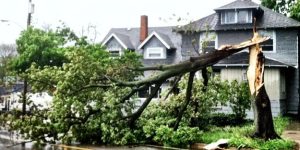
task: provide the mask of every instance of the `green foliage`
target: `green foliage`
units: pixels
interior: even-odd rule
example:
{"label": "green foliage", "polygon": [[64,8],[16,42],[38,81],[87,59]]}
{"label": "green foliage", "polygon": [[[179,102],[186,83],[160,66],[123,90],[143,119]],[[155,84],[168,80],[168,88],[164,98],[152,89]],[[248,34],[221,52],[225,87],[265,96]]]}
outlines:
{"label": "green foliage", "polygon": [[202,132],[196,127],[193,128],[189,127],[182,127],[178,129],[175,132],[172,128],[165,126],[161,126],[156,129],[156,134],[153,140],[166,146],[184,147],[185,148],[189,146],[191,144],[197,141],[199,137],[200,137]]}
{"label": "green foliage", "polygon": [[26,30],[22,31],[21,36],[16,40],[17,46],[17,52],[20,54],[12,62],[11,68],[18,73],[23,73],[30,67],[32,63],[34,63],[41,67],[48,66],[61,66],[66,60],[64,56],[64,50],[63,46],[68,42],[65,38],[66,35],[61,36],[65,29],[53,31],[53,30],[46,31],[39,29],[30,27]]}
{"label": "green foliage", "polygon": [[[254,139],[250,137],[250,136],[254,129],[254,126],[251,124],[247,124],[237,127],[221,127],[223,128],[217,127],[211,128],[210,131],[206,132],[203,133],[200,138],[200,141],[205,143],[209,143],[214,142],[220,139],[230,139],[230,143],[229,141],[230,146],[238,148],[242,148],[263,149],[270,150],[277,149],[275,150],[286,149],[293,149],[295,145],[295,143],[289,140],[282,139],[278,139],[266,141],[259,139]],[[289,120],[290,119],[286,118],[279,117],[274,120],[275,126],[276,131],[282,131],[282,129],[286,128],[289,122]]]}
{"label": "green foliage", "polygon": [[247,116],[245,111],[251,107],[250,94],[248,83],[246,82],[239,83],[235,80],[230,83],[228,88],[225,87],[228,91],[227,90],[228,94],[229,104],[236,117],[241,119]]}
{"label": "green foliage", "polygon": [[[198,79],[194,81],[192,101],[185,112],[179,128],[177,131],[173,131],[172,127],[173,127],[180,110],[185,100],[185,89],[187,82],[187,76],[178,84],[181,91],[178,95],[172,95],[165,101],[161,101],[157,103],[151,103],[144,112],[139,120],[139,126],[143,128],[143,132],[148,142],[153,142],[169,146],[186,147],[188,143],[198,140],[200,136],[204,136],[201,131],[195,132],[199,129],[206,130],[213,125],[237,125],[242,123],[245,111],[244,109],[248,109],[250,106],[249,94],[246,83],[239,83],[236,81],[231,82],[225,81],[221,81],[219,77],[215,76],[209,80],[208,86],[206,92],[203,92],[204,84],[203,86],[203,81]],[[232,102],[232,107],[234,107],[235,114],[228,115],[222,114],[214,114],[215,108],[218,104],[226,105],[226,104]],[[185,136],[187,135],[181,135],[183,131],[190,134],[190,137],[185,142],[185,138],[181,138],[182,143],[178,142],[177,135]],[[243,106],[239,106],[240,102]]]}
{"label": "green foliage", "polygon": [[300,21],[300,15],[299,17],[300,11],[300,6],[299,8],[300,2],[299,0],[266,0],[261,0],[261,4],[266,7],[271,9],[279,13],[283,14],[299,21]]}
{"label": "green foliage", "polygon": [[291,8],[290,13],[290,17],[296,20],[300,21],[300,1],[299,0],[295,2],[295,3]]}
{"label": "green foliage", "polygon": [[[53,90],[54,97],[52,109],[48,115],[53,124],[56,124],[56,130],[57,134],[62,133],[65,135],[58,137],[67,143],[74,141],[93,143],[99,143],[126,144],[136,142],[134,135],[126,125],[125,120],[121,120],[123,114],[122,110],[125,110],[125,113],[130,114],[134,106],[134,102],[130,102],[123,104],[119,100],[128,92],[127,88],[120,89],[114,85],[106,88],[94,86],[103,84],[107,82],[106,76],[112,77],[119,80],[132,80],[140,74],[126,69],[140,66],[140,63],[138,62],[139,56],[132,52],[127,52],[119,58],[110,58],[108,52],[98,45],[91,45],[87,46],[75,47],[66,53],[66,57],[71,61],[65,64],[61,67],[44,67],[43,69],[33,66],[29,69],[30,73],[29,79],[35,79],[39,81],[44,80],[44,82],[37,82],[33,83],[33,89],[38,91],[48,89]],[[95,137],[87,141],[86,137]],[[81,133],[83,129],[86,133]]]}
{"label": "green foliage", "polygon": [[11,73],[9,69],[9,63],[15,56],[16,58],[16,46],[12,44],[1,44],[0,47],[0,83],[1,85],[9,83],[13,81],[13,78],[11,77]]}

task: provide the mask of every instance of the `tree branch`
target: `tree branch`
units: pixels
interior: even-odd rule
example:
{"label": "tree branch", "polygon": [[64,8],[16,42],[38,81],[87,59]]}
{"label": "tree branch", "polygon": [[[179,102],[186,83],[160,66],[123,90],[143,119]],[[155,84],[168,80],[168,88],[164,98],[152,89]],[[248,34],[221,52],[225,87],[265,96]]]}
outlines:
{"label": "tree branch", "polygon": [[174,80],[173,86],[171,87],[163,100],[166,100],[172,92],[173,90],[174,92],[174,90],[177,86],[178,83],[181,79],[182,75],[178,76],[176,76]]}
{"label": "tree branch", "polygon": [[177,128],[178,130],[179,124],[187,107],[190,102],[192,95],[193,79],[194,81],[195,72],[190,72],[189,79],[188,78],[188,83],[186,91],[186,98],[184,106],[183,104],[182,107],[178,115],[174,126],[174,129],[176,132]]}
{"label": "tree branch", "polygon": [[135,122],[140,116],[145,109],[151,101],[153,98],[157,93],[160,88],[160,87],[162,84],[162,82],[158,82],[160,83],[156,83],[153,92],[152,90],[150,94],[142,105],[143,106],[140,106],[138,110],[131,115],[123,117],[123,119],[131,118],[129,120],[129,122],[130,128],[131,126],[132,128]]}
{"label": "tree branch", "polygon": [[[265,41],[269,39],[269,37],[265,37],[261,38],[256,39],[258,40],[252,41],[251,40],[238,44],[240,45],[228,45],[222,46],[219,50],[204,54],[198,57],[191,57],[190,60],[182,62],[178,64],[170,65],[163,65],[155,68],[158,70],[162,71],[162,72],[156,75],[149,78],[137,81],[128,81],[130,82],[122,81],[118,81],[118,80],[107,77],[108,78],[113,82],[115,82],[117,86],[127,86],[131,87],[136,86],[140,86],[145,84],[161,82],[171,77],[181,75],[179,74],[184,74],[193,71],[197,71],[205,67],[210,66],[216,63],[220,60],[225,58],[235,53],[248,47]],[[149,67],[144,67],[144,69],[149,69]],[[156,67],[151,67],[152,69]]]}
{"label": "tree branch", "polygon": [[122,98],[120,102],[123,103],[131,97],[136,93],[139,91],[144,90],[150,87],[148,86],[150,85],[144,85],[142,86],[137,88],[133,88],[130,93],[129,93],[124,97]]}

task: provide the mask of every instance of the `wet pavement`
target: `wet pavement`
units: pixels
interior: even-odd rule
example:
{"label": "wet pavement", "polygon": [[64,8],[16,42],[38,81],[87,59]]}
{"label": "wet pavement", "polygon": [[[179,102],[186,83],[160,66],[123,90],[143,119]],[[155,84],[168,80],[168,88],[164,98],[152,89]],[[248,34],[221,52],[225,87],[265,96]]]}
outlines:
{"label": "wet pavement", "polygon": [[282,134],[282,138],[289,139],[295,141],[297,144],[297,148],[295,149],[299,149],[300,141],[300,121],[298,120],[295,120],[291,121],[291,122]]}

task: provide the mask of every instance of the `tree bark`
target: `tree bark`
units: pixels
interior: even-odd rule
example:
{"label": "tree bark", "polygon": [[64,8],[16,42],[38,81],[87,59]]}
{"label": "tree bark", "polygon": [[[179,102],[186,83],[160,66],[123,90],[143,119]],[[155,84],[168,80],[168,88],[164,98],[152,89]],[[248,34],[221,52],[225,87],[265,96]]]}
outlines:
{"label": "tree bark", "polygon": [[257,112],[256,113],[257,115],[254,121],[255,128],[255,132],[253,136],[256,137],[261,138],[266,140],[280,138],[276,132],[274,128],[273,120],[272,115],[270,101],[265,89],[265,88],[264,84],[259,90],[258,92],[259,92],[255,99],[254,106],[256,109],[253,110]]}
{"label": "tree bark", "polygon": [[[249,65],[248,69],[247,74],[249,85],[250,90],[252,98],[252,105],[254,113],[254,118],[255,132],[253,136],[267,140],[271,139],[280,138],[275,131],[273,121],[271,109],[270,100],[266,92],[266,91],[263,78],[264,78],[264,56],[261,49],[258,44],[250,47],[250,52]],[[255,32],[252,40],[254,41],[258,38],[259,35]]]}
{"label": "tree bark", "polygon": [[174,126],[174,127],[175,132],[178,128],[184,113],[187,108],[187,107],[191,100],[192,95],[193,79],[194,81],[195,72],[190,72],[189,79],[188,78],[188,83],[186,91],[186,99],[184,105],[182,105],[182,107],[178,115]]}

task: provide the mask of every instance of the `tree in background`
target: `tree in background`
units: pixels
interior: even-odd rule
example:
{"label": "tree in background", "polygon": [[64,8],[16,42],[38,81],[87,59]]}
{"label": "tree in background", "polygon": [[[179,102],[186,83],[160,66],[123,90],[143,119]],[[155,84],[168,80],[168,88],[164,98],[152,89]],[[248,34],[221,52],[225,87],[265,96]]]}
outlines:
{"label": "tree in background", "polygon": [[76,41],[81,41],[70,29],[65,27],[61,28],[57,28],[56,30],[49,30],[45,31],[40,29],[37,29],[32,27],[28,27],[27,30],[22,31],[21,36],[16,40],[17,47],[17,51],[19,55],[11,61],[11,70],[15,72],[18,76],[22,78],[24,82],[23,86],[22,99],[23,103],[22,110],[24,116],[26,113],[26,108],[28,88],[28,75],[26,71],[32,64],[36,64],[37,66],[42,68],[45,66],[60,66],[67,61],[64,55],[64,45],[71,42]]}
{"label": "tree in background", "polygon": [[290,12],[291,18],[293,18],[299,21],[300,21],[300,1],[298,0],[292,7]]}
{"label": "tree in background", "polygon": [[16,57],[17,52],[16,49],[16,45],[12,44],[1,44],[0,47],[0,84],[7,84],[5,83],[10,82],[9,77],[9,62]]}
{"label": "tree in background", "polygon": [[300,21],[300,1],[298,0],[265,0],[261,0],[261,4],[266,7],[271,9],[277,12],[286,15],[284,16],[288,16],[296,20]]}

